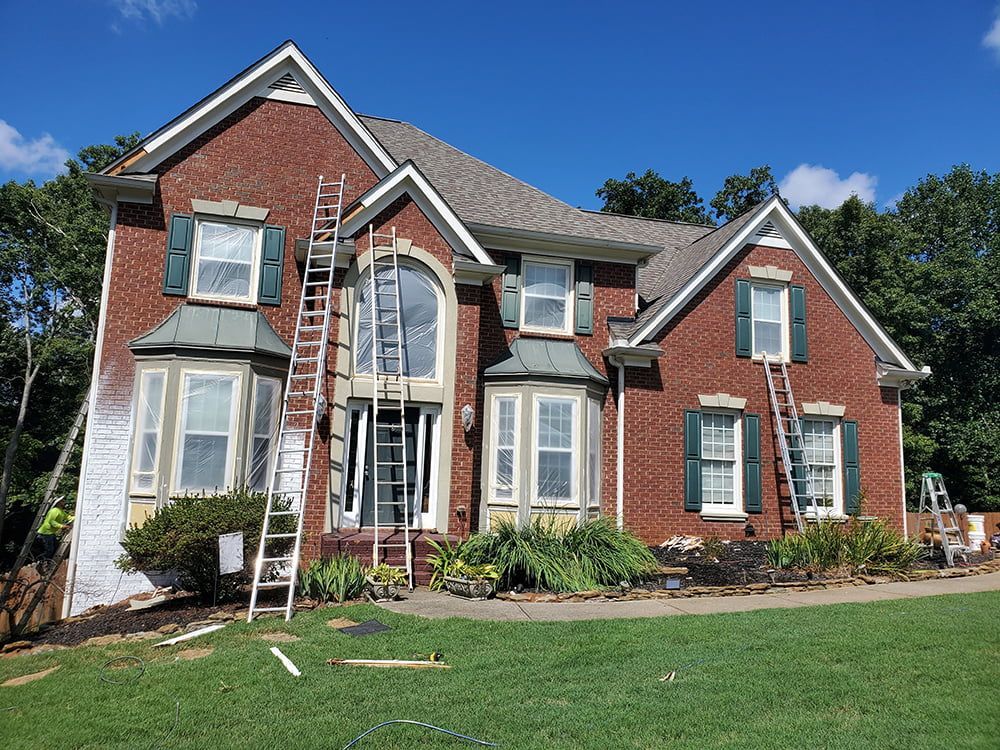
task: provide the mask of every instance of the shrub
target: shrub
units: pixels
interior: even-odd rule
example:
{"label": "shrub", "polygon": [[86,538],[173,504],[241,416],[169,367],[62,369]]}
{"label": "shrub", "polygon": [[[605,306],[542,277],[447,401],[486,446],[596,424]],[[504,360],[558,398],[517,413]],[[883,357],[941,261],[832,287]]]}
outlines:
{"label": "shrub", "polygon": [[407,575],[405,571],[399,568],[381,562],[380,564],[368,569],[367,573],[367,577],[376,582],[387,585],[402,585],[407,583]]}
{"label": "shrub", "polygon": [[500,578],[500,573],[495,566],[489,563],[471,564],[458,560],[452,567],[451,575],[458,578],[462,578],[468,580],[486,580],[495,581]]}
{"label": "shrub", "polygon": [[315,560],[299,572],[298,580],[299,592],[303,596],[325,602],[331,601],[340,603],[359,598],[364,589],[366,569],[358,558],[350,555],[343,555],[321,560]]}
{"label": "shrub", "polygon": [[[222,494],[180,497],[161,507],[140,526],[132,526],[125,533],[122,543],[125,552],[115,563],[124,572],[157,571],[171,571],[178,575],[180,585],[206,599],[216,596],[220,601],[235,597],[251,582],[266,505],[266,495],[239,488]],[[219,576],[218,535],[243,531],[245,568],[241,572]],[[272,521],[271,533],[286,533],[294,531],[294,521],[291,516],[279,516]],[[271,541],[268,548],[269,556],[281,556],[288,553],[292,540]],[[288,508],[276,500],[275,508],[279,510]],[[267,571],[265,580],[274,578],[273,572]]]}
{"label": "shrub", "polygon": [[899,573],[905,570],[921,556],[922,550],[917,543],[885,525],[883,521],[859,522],[852,520],[848,524],[824,523],[808,527],[805,531],[770,542],[768,546],[768,563],[775,568],[854,574],[865,572],[880,573]]}
{"label": "shrub", "polygon": [[461,562],[473,565],[488,563],[494,565],[505,588],[521,586],[563,592],[586,590],[637,582],[647,577],[656,567],[655,559],[649,549],[628,532],[620,531],[607,519],[595,519],[579,525],[566,526],[558,523],[558,516],[534,518],[529,525],[519,528],[511,521],[499,521],[491,532],[474,535],[463,544],[457,555]]}
{"label": "shrub", "polygon": [[441,590],[444,586],[444,578],[453,575],[455,567],[460,564],[465,542],[460,541],[453,544],[446,536],[441,543],[428,539],[428,544],[436,551],[427,557],[427,561],[431,570],[431,577],[429,586],[433,590]]}

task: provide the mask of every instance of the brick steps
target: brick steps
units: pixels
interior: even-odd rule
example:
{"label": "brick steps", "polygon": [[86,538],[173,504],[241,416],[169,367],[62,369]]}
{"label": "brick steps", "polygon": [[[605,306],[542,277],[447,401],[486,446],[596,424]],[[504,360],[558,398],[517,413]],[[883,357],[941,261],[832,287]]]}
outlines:
{"label": "brick steps", "polygon": [[[320,546],[320,558],[327,558],[344,554],[356,556],[366,564],[371,564],[374,539],[374,529],[343,529],[321,535]],[[417,585],[426,585],[430,582],[431,570],[426,558],[435,551],[428,542],[432,540],[440,543],[444,538],[454,542],[458,540],[458,536],[443,534],[433,531],[413,531],[410,538],[413,547],[414,563],[414,580]],[[403,547],[380,548],[380,562],[401,566],[406,562]],[[380,529],[380,539],[383,544],[401,543],[403,538],[402,533],[394,529]]]}

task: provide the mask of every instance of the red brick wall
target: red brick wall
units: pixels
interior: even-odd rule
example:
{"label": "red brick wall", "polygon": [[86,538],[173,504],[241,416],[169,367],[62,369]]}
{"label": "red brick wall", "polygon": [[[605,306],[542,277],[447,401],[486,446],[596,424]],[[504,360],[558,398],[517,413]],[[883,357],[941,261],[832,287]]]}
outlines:
{"label": "red brick wall", "polygon": [[882,516],[901,528],[902,518],[898,430],[897,391],[877,386],[873,351],[792,251],[766,247],[746,247],[655,339],[665,353],[650,370],[626,370],[625,524],[651,544],[679,533],[735,538],[744,536],[744,523],[702,521],[698,513],[684,511],[683,411],[700,408],[698,395],[721,392],[747,399],[746,412],[761,414],[763,495],[763,513],[748,517],[760,537],[780,536],[782,523],[793,522],[785,482],[778,479],[782,471],[762,364],[735,355],[735,279],[749,277],[747,265],[773,265],[793,273],[792,283],[806,286],[809,363],[788,365],[796,403],[822,400],[846,406],[845,419],[858,419],[861,483],[868,500],[862,512]]}

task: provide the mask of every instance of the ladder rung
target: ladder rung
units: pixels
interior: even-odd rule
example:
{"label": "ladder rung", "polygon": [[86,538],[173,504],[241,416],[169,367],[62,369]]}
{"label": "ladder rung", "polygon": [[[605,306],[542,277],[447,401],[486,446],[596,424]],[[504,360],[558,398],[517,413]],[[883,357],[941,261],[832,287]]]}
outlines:
{"label": "ladder rung", "polygon": [[291,510],[285,511],[271,511],[268,516],[278,516],[295,515],[299,515],[299,511]]}
{"label": "ladder rung", "polygon": [[287,411],[286,416],[310,415],[314,414],[314,410],[296,410],[292,411]]}
{"label": "ladder rung", "polygon": [[303,300],[308,301],[315,301],[327,299],[325,295],[319,295],[317,296],[307,296],[302,298]]}
{"label": "ladder rung", "polygon": [[292,532],[290,533],[271,533],[265,534],[265,538],[271,539],[282,538],[291,538],[299,536],[297,533]]}
{"label": "ladder rung", "polygon": [[[287,587],[293,585],[294,581],[287,579],[287,580],[257,583],[257,588],[262,589],[269,589]],[[268,611],[260,608],[255,608],[255,611]]]}
{"label": "ladder rung", "polygon": [[261,559],[262,562],[289,562],[293,560],[293,556],[283,556],[281,557],[274,557],[270,558],[266,557]]}
{"label": "ladder rung", "polygon": [[307,433],[311,431],[311,428],[294,428],[292,429],[285,429],[281,432],[284,434]]}
{"label": "ladder rung", "polygon": [[312,391],[289,391],[288,394],[290,396],[300,397],[307,396],[314,396],[316,392]]}
{"label": "ladder rung", "polygon": [[323,330],[324,326],[320,325],[311,325],[309,326],[300,326],[298,331],[306,331]]}
{"label": "ladder rung", "polygon": [[[252,612],[287,612],[287,607],[255,607]],[[265,584],[259,584],[258,582],[257,586],[261,587]]]}

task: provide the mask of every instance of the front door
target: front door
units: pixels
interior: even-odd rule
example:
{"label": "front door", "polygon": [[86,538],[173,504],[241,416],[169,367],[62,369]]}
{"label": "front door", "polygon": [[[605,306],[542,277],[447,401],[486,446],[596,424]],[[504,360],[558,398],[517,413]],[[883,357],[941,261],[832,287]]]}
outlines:
{"label": "front door", "polygon": [[[412,406],[405,409],[405,467],[402,460],[404,452],[402,448],[379,445],[379,526],[402,526],[404,496],[409,500],[411,528],[433,528],[436,499],[439,408],[431,406]],[[399,410],[380,408],[376,439],[372,439],[371,404],[366,403],[349,406],[346,471],[343,526],[373,526],[375,522],[374,481],[376,443],[394,442],[395,430],[390,430],[389,425],[399,425]]]}

